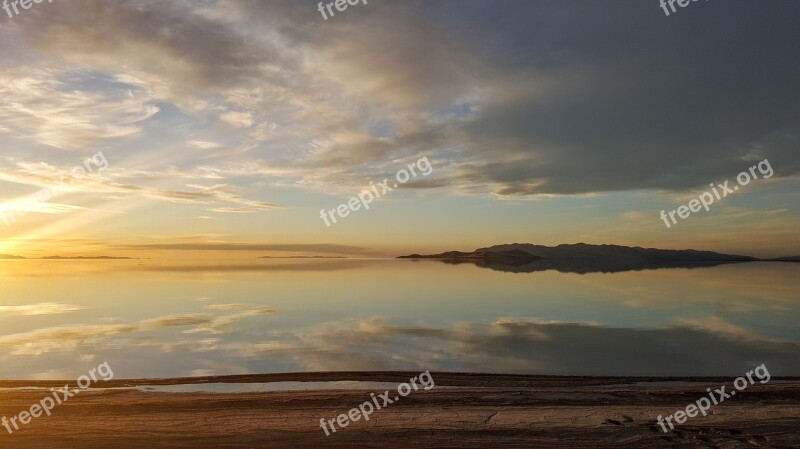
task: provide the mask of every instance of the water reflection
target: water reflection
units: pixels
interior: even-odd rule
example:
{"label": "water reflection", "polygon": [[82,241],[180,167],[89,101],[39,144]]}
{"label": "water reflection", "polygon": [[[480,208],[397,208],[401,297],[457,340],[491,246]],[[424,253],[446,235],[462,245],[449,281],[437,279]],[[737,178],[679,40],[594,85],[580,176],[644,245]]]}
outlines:
{"label": "water reflection", "polygon": [[798,264],[750,263],[701,268],[577,275],[548,271],[518,275],[469,265],[450,265],[432,262],[346,260],[288,261],[253,261],[151,263],[143,268],[134,261],[5,261],[0,267],[0,377],[24,379],[70,378],[85,372],[88,365],[107,360],[120,378],[164,377],[332,370],[435,370],[518,373],[600,375],[737,375],[764,362],[774,375],[800,375],[800,330],[796,324],[800,312]]}
{"label": "water reflection", "polygon": [[628,260],[590,259],[543,259],[531,261],[510,261],[503,262],[479,259],[475,260],[440,259],[439,262],[456,265],[461,264],[473,264],[478,267],[491,269],[497,271],[517,273],[529,273],[553,270],[565,273],[576,273],[580,274],[595,273],[614,273],[628,271],[636,271],[675,268],[684,268],[688,269],[712,267],[722,265],[736,263],[746,263],[739,261],[650,261]]}

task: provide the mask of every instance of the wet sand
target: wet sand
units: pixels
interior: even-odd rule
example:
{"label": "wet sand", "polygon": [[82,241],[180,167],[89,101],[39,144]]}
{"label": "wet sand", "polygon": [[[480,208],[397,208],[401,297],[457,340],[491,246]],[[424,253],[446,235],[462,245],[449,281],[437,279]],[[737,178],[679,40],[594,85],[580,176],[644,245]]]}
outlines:
{"label": "wet sand", "polygon": [[[713,408],[710,416],[692,418],[666,435],[655,422],[657,415],[669,415],[706,395],[707,386],[731,385],[733,378],[651,378],[522,376],[432,373],[437,386],[429,391],[419,390],[372,414],[370,421],[359,420],[327,437],[319,426],[320,418],[331,419],[370,399],[370,392],[382,393],[384,389],[366,390],[331,390],[231,393],[169,393],[146,391],[130,387],[149,385],[169,385],[295,381],[364,381],[401,383],[420,373],[344,373],[340,372],[213,377],[184,379],[114,380],[99,386],[119,388],[84,391],[54,409],[52,417],[41,416],[11,435],[0,426],[0,448],[406,448],[654,448],[658,447],[693,448],[800,448],[800,378],[773,378],[769,384],[755,384]],[[46,390],[18,389],[25,387],[62,387],[66,382],[0,381],[0,416],[13,417],[50,393]]]}

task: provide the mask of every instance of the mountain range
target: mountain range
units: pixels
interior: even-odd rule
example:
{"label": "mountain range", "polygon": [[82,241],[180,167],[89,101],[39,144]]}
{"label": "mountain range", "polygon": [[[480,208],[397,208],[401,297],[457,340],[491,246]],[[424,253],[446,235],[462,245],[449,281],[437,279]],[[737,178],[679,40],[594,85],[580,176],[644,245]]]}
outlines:
{"label": "mountain range", "polygon": [[471,252],[450,251],[431,255],[423,255],[415,254],[398,257],[404,259],[433,259],[452,264],[471,263],[481,267],[510,272],[528,272],[552,270],[577,273],[612,272],[664,268],[692,268],[714,266],[721,264],[770,260],[788,262],[800,261],[800,257],[785,257],[777,259],[760,259],[749,256],[724,254],[711,251],[685,250],[671,250],[614,245],[566,244],[551,247],[541,245],[514,243],[481,248]]}

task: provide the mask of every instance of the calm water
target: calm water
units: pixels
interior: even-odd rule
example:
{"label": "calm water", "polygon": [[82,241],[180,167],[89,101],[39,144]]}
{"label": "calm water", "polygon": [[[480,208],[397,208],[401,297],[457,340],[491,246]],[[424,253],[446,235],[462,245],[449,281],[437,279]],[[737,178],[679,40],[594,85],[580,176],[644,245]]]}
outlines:
{"label": "calm water", "polygon": [[233,260],[214,263],[133,261],[0,261],[0,379],[74,378],[107,360],[118,378],[160,377],[330,370],[437,370],[548,374],[612,375],[739,375],[764,362],[772,375],[800,375],[800,264],[752,263],[693,269],[671,269],[584,275],[555,272],[506,273],[468,265],[448,265],[434,261],[360,260]]}

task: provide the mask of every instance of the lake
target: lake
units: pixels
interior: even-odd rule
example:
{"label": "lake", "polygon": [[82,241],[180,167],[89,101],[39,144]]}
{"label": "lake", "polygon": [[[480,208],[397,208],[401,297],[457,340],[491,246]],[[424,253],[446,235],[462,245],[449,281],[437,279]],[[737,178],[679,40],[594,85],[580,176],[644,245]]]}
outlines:
{"label": "lake", "polygon": [[107,360],[118,379],[307,371],[369,370],[450,371],[537,374],[674,376],[739,375],[764,362],[773,376],[800,375],[800,264],[775,262],[741,263],[709,267],[580,274],[549,271],[510,273],[464,264],[454,265],[433,261],[357,259],[272,259],[268,260],[170,261],[103,260],[0,261],[0,377],[7,379],[71,379]]}

